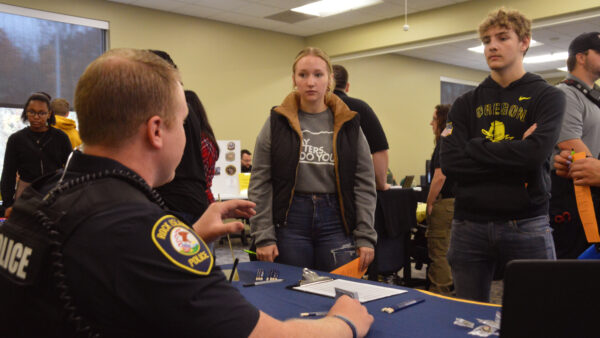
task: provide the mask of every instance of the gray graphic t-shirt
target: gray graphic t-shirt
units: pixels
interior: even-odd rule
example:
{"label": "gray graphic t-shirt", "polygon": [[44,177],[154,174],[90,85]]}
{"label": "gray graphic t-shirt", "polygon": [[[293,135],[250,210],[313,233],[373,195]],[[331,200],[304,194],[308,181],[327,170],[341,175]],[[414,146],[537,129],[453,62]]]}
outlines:
{"label": "gray graphic t-shirt", "polygon": [[329,109],[316,114],[299,111],[299,120],[303,136],[296,186],[296,192],[317,193],[336,193],[333,147],[333,113]]}

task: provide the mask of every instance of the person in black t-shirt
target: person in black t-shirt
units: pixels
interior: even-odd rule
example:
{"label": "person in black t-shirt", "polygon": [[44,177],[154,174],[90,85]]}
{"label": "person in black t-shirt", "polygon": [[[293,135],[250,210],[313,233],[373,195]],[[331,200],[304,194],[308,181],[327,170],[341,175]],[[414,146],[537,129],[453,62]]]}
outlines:
{"label": "person in black t-shirt", "polygon": [[445,128],[450,105],[436,105],[431,124],[435,138],[435,147],[430,164],[430,177],[432,177],[427,200],[427,229],[426,234],[427,240],[428,254],[431,261],[428,267],[427,273],[431,284],[428,290],[445,295],[451,295],[452,283],[452,277],[450,267],[446,258],[449,246],[451,225],[454,212],[454,181],[448,178],[441,172],[439,157],[441,133]]}
{"label": "person in black t-shirt", "polygon": [[[169,209],[178,212],[189,223],[194,223],[208,207],[209,201],[206,191],[207,185],[202,154],[202,123],[199,114],[192,109],[189,102],[188,107],[190,113],[187,117],[184,126],[186,137],[186,142],[183,155],[179,164],[175,172],[175,178],[168,183],[157,188]],[[177,69],[176,65],[167,52],[156,50],[149,50],[164,59]]]}
{"label": "person in black t-shirt", "polygon": [[[50,98],[47,93],[33,93],[25,103],[21,118],[24,122],[28,122],[29,126],[11,135],[7,142],[0,186],[3,202],[3,208],[6,208],[5,217],[10,216],[11,208],[15,199],[19,197],[25,188],[31,184],[35,179],[43,175],[54,171],[63,167],[72,149],[68,136],[60,130],[52,127],[56,122],[54,114],[50,109]],[[17,173],[20,177],[17,185]]]}
{"label": "person in black t-shirt", "polygon": [[389,147],[385,133],[377,116],[370,106],[365,102],[359,99],[347,96],[347,93],[349,89],[348,74],[347,70],[341,65],[333,65],[335,84],[334,94],[340,97],[349,108],[359,114],[361,128],[368,142],[373,161],[377,190],[386,190],[390,188],[390,184],[387,183],[387,173],[389,160],[388,155],[388,151]]}

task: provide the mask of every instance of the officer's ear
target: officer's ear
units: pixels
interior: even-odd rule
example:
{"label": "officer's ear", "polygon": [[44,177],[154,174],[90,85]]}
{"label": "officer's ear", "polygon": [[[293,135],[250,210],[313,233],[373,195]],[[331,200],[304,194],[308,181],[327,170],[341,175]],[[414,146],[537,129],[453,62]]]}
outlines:
{"label": "officer's ear", "polygon": [[159,116],[155,115],[148,119],[144,125],[146,137],[151,147],[158,149],[162,148],[163,144],[163,139],[164,135],[163,131],[166,126],[164,120]]}

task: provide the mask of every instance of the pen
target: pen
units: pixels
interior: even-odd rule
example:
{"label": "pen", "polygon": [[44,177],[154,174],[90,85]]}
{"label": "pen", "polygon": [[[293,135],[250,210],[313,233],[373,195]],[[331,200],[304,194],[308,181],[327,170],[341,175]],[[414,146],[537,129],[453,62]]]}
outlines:
{"label": "pen", "polygon": [[253,255],[257,255],[256,252],[250,250],[244,249],[243,251],[249,254]]}
{"label": "pen", "polygon": [[405,301],[391,307],[385,307],[381,309],[382,312],[393,313],[400,310],[405,309],[411,306],[421,303],[425,301],[425,299],[421,298],[419,299],[414,299]]}
{"label": "pen", "polygon": [[322,316],[326,316],[328,312],[302,312],[304,313],[300,313],[300,317],[305,317]]}
{"label": "pen", "polygon": [[235,273],[239,260],[238,258],[235,258],[231,272],[231,273],[229,277],[228,282],[231,283],[235,274]]}
{"label": "pen", "polygon": [[252,283],[248,283],[243,285],[244,287],[255,286],[259,285],[275,283],[285,281],[282,279],[270,279],[272,280],[259,281]]}

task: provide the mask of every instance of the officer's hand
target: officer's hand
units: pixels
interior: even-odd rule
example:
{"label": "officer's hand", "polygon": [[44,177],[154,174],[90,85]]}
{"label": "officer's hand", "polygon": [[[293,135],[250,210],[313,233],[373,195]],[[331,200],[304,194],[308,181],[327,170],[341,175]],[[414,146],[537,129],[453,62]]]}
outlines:
{"label": "officer's hand", "polygon": [[573,162],[570,167],[569,175],[573,178],[575,185],[600,186],[600,161],[594,158],[585,158]]}
{"label": "officer's hand", "polygon": [[359,256],[359,271],[362,271],[368,268],[369,264],[370,265],[374,258],[375,253],[373,248],[367,247],[360,247],[357,249],[357,253]]}
{"label": "officer's hand", "polygon": [[228,218],[248,218],[252,216],[256,213],[253,208],[255,207],[255,203],[249,201],[235,200],[212,203],[197,222],[193,226],[194,231],[206,242],[211,242],[223,235],[241,231],[245,226],[240,222],[223,223],[223,219]]}
{"label": "officer's hand", "polygon": [[554,167],[556,170],[556,174],[561,177],[568,178],[569,172],[569,166],[571,165],[572,161],[571,152],[568,150],[562,150],[559,154],[555,155],[554,160]]}
{"label": "officer's hand", "polygon": [[339,297],[335,303],[328,312],[327,317],[337,315],[343,316],[352,322],[356,328],[358,337],[363,337],[368,333],[369,329],[372,324],[374,319],[372,315],[369,314],[365,306],[361,305],[359,301],[351,298],[344,294],[343,296]]}
{"label": "officer's hand", "polygon": [[256,214],[254,207],[257,205],[253,202],[241,200],[229,200],[231,201],[221,202],[221,214],[222,218],[244,218],[248,219]]}
{"label": "officer's hand", "polygon": [[274,244],[262,247],[257,247],[256,251],[258,260],[263,261],[274,262],[274,259],[279,255],[277,245],[275,244]]}

